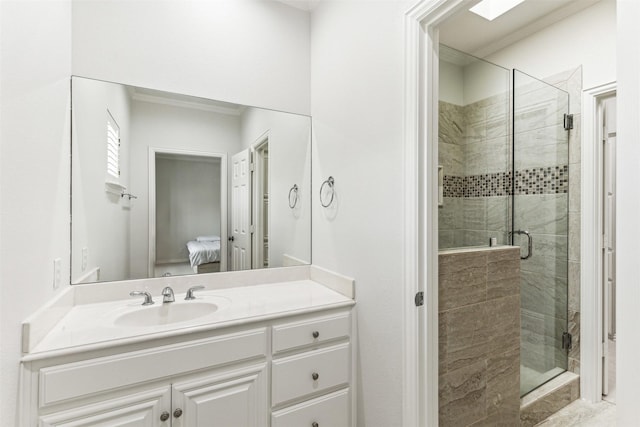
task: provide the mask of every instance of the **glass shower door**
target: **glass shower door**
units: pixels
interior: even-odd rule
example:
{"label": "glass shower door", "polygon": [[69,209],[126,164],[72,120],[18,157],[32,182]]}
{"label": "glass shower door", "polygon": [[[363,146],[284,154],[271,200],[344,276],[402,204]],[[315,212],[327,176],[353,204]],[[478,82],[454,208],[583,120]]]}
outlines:
{"label": "glass shower door", "polygon": [[567,370],[568,354],[563,345],[563,335],[568,329],[568,195],[569,181],[568,134],[563,123],[569,108],[569,96],[567,92],[514,69],[513,76],[513,153],[512,182],[513,188],[512,231],[511,235],[513,244],[521,247],[521,397]]}

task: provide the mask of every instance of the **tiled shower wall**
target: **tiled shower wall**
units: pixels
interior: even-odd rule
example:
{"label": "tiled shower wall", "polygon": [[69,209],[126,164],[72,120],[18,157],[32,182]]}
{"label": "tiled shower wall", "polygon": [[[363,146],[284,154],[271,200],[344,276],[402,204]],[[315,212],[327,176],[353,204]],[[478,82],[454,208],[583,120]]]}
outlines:
{"label": "tiled shower wall", "polygon": [[520,292],[519,249],[507,246],[446,251],[439,253],[439,425],[444,426],[519,426],[520,412],[519,380],[520,376]]}
{"label": "tiled shower wall", "polygon": [[508,134],[509,126],[508,94],[497,95],[465,106],[460,106],[440,101],[439,106],[439,164],[443,167],[444,177],[444,191],[443,204],[439,210],[439,249],[488,245],[489,237],[496,237],[499,244],[507,244],[508,218],[509,171],[510,141]]}

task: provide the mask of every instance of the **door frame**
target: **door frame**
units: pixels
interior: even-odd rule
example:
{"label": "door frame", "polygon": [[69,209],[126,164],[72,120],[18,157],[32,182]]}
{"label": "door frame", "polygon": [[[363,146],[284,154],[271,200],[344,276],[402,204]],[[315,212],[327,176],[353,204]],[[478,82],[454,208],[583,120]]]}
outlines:
{"label": "door frame", "polygon": [[[460,10],[473,6],[478,0],[419,0],[405,15],[405,48],[404,69],[405,73],[404,202],[404,307],[403,344],[405,352],[403,367],[404,390],[403,425],[438,425],[438,373],[437,210],[437,114],[438,88],[438,25]],[[582,244],[581,259],[581,396],[595,403],[601,399],[602,365],[598,362],[601,355],[602,293],[599,285],[602,268],[600,253],[601,227],[597,179],[601,170],[601,153],[597,151],[597,110],[598,101],[617,90],[614,82],[583,91],[582,141],[581,158],[581,240]],[[424,291],[424,308],[416,310],[413,296],[420,291]]]}
{"label": "door frame", "polygon": [[617,94],[617,85],[615,81],[583,91],[582,101],[583,113],[581,157],[581,238],[582,245],[580,274],[581,278],[580,293],[581,328],[580,345],[581,370],[580,381],[581,397],[592,402],[599,402],[602,398],[603,362],[603,309],[604,295],[602,287],[603,262],[602,257],[603,237],[603,229],[601,204],[603,195],[603,157],[601,116],[603,100]]}
{"label": "door frame", "polygon": [[227,265],[227,166],[227,153],[221,153],[174,149],[148,146],[148,193],[149,197],[148,204],[148,222],[149,226],[148,235],[148,277],[153,279],[154,275],[156,255],[156,163],[155,165],[156,154],[169,154],[210,158],[219,158],[221,163],[220,176],[221,221],[220,228],[221,257],[220,264],[220,271],[226,271]]}
{"label": "door frame", "polygon": [[[253,265],[263,258],[264,250],[264,245],[258,244],[259,236],[261,236],[263,231],[259,225],[261,223],[260,216],[262,212],[262,203],[259,196],[258,185],[262,175],[262,164],[257,161],[258,151],[264,145],[270,142],[269,130],[267,130],[250,145],[250,161],[253,166],[251,173],[251,195],[250,199],[252,204],[251,209],[251,222],[250,226],[251,230],[252,257],[251,264],[251,269],[261,268],[265,267]],[[271,196],[271,181],[269,178],[267,194]],[[271,217],[269,215],[268,220],[267,229],[270,230]],[[270,172],[270,166],[268,172]]]}
{"label": "door frame", "polygon": [[[403,425],[438,426],[438,207],[438,122],[437,118],[439,73],[438,68],[438,26],[448,18],[465,8],[473,6],[479,0],[420,0],[405,13],[404,68],[404,167],[403,196],[404,216],[403,249],[403,346],[404,350],[403,371]],[[424,305],[416,308],[415,295],[423,291]]]}

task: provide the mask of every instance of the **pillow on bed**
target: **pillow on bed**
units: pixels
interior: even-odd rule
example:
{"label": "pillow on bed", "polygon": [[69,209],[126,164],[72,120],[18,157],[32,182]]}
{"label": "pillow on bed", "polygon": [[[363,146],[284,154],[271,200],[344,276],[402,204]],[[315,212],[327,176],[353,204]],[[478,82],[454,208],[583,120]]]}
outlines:
{"label": "pillow on bed", "polygon": [[213,241],[220,241],[220,237],[215,235],[208,235],[206,236],[200,236],[196,237],[196,241],[200,242]]}

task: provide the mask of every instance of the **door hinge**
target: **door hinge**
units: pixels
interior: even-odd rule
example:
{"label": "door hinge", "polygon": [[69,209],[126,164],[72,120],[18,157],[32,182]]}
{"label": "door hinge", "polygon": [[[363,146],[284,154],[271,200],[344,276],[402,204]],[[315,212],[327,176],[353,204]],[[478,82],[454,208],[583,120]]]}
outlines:
{"label": "door hinge", "polygon": [[255,233],[255,225],[251,225],[250,228],[250,233],[253,233],[251,234]]}
{"label": "door hinge", "polygon": [[568,350],[570,350],[572,347],[572,336],[571,334],[567,332],[563,332],[562,339],[562,348]]}
{"label": "door hinge", "polygon": [[424,292],[422,291],[416,293],[414,300],[416,306],[423,306],[424,304]]}
{"label": "door hinge", "polygon": [[573,121],[574,117],[573,114],[564,114],[564,128],[565,130],[569,130],[573,129]]}
{"label": "door hinge", "polygon": [[251,162],[253,163],[250,163],[249,169],[252,173],[255,169],[255,163]]}

